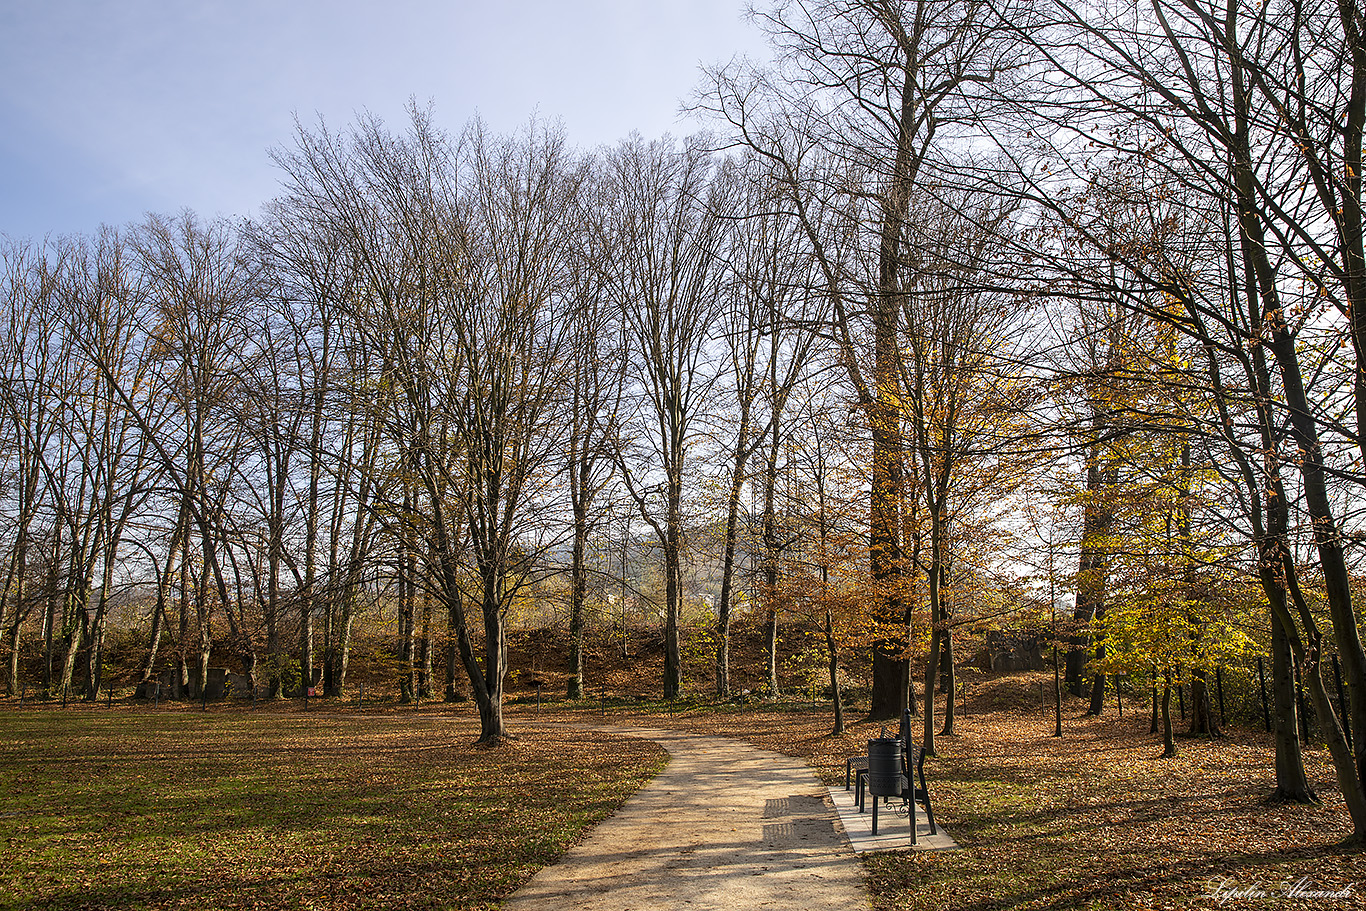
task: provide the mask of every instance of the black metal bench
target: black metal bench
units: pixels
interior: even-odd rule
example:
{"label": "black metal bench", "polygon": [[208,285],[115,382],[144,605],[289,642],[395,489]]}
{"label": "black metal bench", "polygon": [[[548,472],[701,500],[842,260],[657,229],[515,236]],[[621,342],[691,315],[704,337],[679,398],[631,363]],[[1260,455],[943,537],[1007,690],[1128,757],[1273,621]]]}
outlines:
{"label": "black metal bench", "polygon": [[851,788],[851,776],[855,771],[862,772],[866,772],[868,765],[868,758],[865,754],[860,756],[851,757],[846,760],[846,772],[844,789],[848,792]]}

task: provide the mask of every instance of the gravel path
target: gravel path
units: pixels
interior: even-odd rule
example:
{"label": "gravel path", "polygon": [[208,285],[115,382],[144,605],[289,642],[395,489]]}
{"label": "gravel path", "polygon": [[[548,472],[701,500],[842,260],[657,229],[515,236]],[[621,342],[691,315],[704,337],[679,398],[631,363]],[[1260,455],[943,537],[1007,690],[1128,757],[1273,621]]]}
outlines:
{"label": "gravel path", "polygon": [[597,728],[604,731],[655,740],[672,754],[665,770],[552,866],[544,869],[502,906],[509,911],[619,911],[783,908],[787,911],[868,909],[869,903],[862,884],[859,864],[840,831],[822,785],[802,761],[731,740],[656,729]]}

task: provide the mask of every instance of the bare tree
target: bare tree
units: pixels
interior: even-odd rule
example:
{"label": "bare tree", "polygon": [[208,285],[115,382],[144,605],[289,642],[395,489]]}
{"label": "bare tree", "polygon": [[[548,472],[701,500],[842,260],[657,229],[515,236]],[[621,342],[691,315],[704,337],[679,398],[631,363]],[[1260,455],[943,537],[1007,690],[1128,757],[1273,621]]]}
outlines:
{"label": "bare tree", "polygon": [[746,484],[754,481],[750,460],[760,451],[767,451],[762,479],[764,490],[765,591],[763,595],[769,615],[769,682],[774,694],[777,690],[776,641],[778,616],[773,591],[777,566],[773,508],[777,454],[792,430],[786,412],[795,385],[820,366],[813,357],[823,316],[818,309],[823,298],[807,295],[809,262],[799,224],[787,215],[761,160],[752,156],[728,165],[720,178],[736,182],[736,223],[729,233],[724,255],[728,263],[727,292],[721,318],[722,350],[726,351],[724,388],[729,407],[719,413],[721,429],[716,436],[728,449],[729,468],[722,547],[722,573],[717,608],[716,693],[729,696],[729,643],[736,574],[736,552],[739,541],[741,496]]}
{"label": "bare tree", "polygon": [[620,145],[609,159],[613,190],[600,224],[612,255],[604,262],[606,287],[625,327],[631,349],[628,377],[628,404],[623,408],[618,453],[620,475],[643,520],[651,527],[663,553],[665,579],[665,660],[663,690],[665,698],[677,698],[682,680],[679,629],[682,582],[685,477],[688,450],[701,440],[700,416],[708,406],[717,375],[710,357],[714,325],[721,308],[723,267],[719,256],[724,240],[726,205],[712,180],[713,160],[698,139],[677,148],[668,141],[645,142],[637,137]]}
{"label": "bare tree", "polygon": [[943,733],[954,734],[955,686],[950,588],[955,551],[955,523],[977,527],[1026,475],[1017,448],[1026,431],[1025,418],[1036,397],[1023,368],[1026,363],[1028,308],[1014,295],[992,290],[1001,277],[994,250],[1000,236],[1010,233],[1015,212],[1013,202],[957,189],[935,198],[920,197],[913,209],[919,216],[906,232],[914,253],[910,274],[902,278],[903,372],[899,380],[905,399],[904,410],[916,490],[923,502],[923,532],[927,545],[914,547],[916,567],[924,572],[928,593],[930,652],[926,665],[923,749],[934,753],[935,686],[943,665],[946,700]]}
{"label": "bare tree", "polygon": [[[808,238],[819,268],[821,292],[829,299],[842,360],[874,441],[870,504],[875,613],[883,627],[874,652],[873,718],[896,718],[908,706],[910,681],[906,652],[905,557],[900,529],[907,506],[899,384],[902,367],[898,336],[908,274],[916,272],[907,234],[912,196],[931,175],[941,141],[978,113],[972,101],[976,86],[993,82],[1017,63],[1004,32],[996,26],[988,4],[974,0],[923,0],[893,4],[878,0],[794,0],[754,13],[780,53],[782,67],[771,75],[733,69],[711,73],[703,104],[731,127],[734,138],[769,159]],[[871,359],[863,340],[871,340]]]}
{"label": "bare tree", "polygon": [[[241,380],[234,353],[249,349],[243,316],[252,299],[254,281],[230,225],[221,221],[204,224],[188,212],[174,220],[153,215],[129,240],[134,265],[148,300],[141,329],[148,337],[151,381],[160,393],[149,402],[142,399],[143,389],[97,348],[86,346],[87,355],[150,448],[150,456],[178,501],[177,506],[197,535],[203,570],[193,595],[199,639],[193,681],[196,693],[205,684],[212,645],[209,585],[224,612],[234,604],[221,556],[225,534],[223,501],[239,436],[224,407]],[[250,667],[254,656],[251,640],[240,628],[233,635]],[[189,566],[181,559],[182,609],[188,597]],[[158,416],[169,406],[178,422],[174,429]]]}
{"label": "bare tree", "polygon": [[601,233],[591,230],[597,207],[604,204],[610,185],[600,170],[584,183],[576,213],[582,226],[577,255],[569,259],[567,279],[572,290],[575,331],[570,395],[567,482],[573,529],[571,553],[569,618],[571,643],[569,697],[577,700],[584,695],[584,647],[589,574],[588,551],[590,540],[608,521],[608,513],[598,506],[613,477],[612,445],[616,434],[623,387],[625,355],[620,322],[606,288],[604,261],[611,253]]}
{"label": "bare tree", "polygon": [[[505,619],[514,597],[533,579],[549,541],[535,534],[552,458],[563,441],[559,407],[570,363],[571,309],[559,291],[571,230],[564,218],[579,183],[559,134],[532,127],[519,139],[492,138],[478,123],[468,128],[457,150],[416,110],[409,134],[395,137],[374,120],[361,121],[350,136],[300,132],[297,151],[276,156],[301,207],[321,212],[347,244],[358,271],[358,292],[348,315],[360,342],[379,353],[369,411],[382,429],[390,459],[376,464],[370,507],[412,557],[399,575],[406,585],[425,585],[444,605],[453,621],[458,651],[480,710],[481,740],[494,743],[504,736],[502,697],[506,663]],[[480,654],[466,605],[478,605]]]}
{"label": "bare tree", "polygon": [[[16,245],[5,248],[3,343],[0,349],[0,370],[4,371],[0,392],[4,421],[8,428],[5,457],[13,479],[12,512],[7,511],[11,538],[0,619],[11,619],[6,636],[10,655],[5,688],[9,696],[19,692],[21,628],[38,594],[28,585],[29,567],[34,564],[30,549],[42,535],[38,513],[46,498],[43,477],[44,458],[60,425],[61,392],[53,381],[56,365],[61,359],[61,310],[57,293],[61,263],[55,252],[26,245]],[[50,642],[52,618],[44,617],[44,639]],[[50,674],[50,655],[45,671]]]}
{"label": "bare tree", "polygon": [[99,596],[90,623],[86,697],[93,700],[100,689],[109,604],[131,523],[146,515],[156,473],[151,456],[152,444],[110,383],[106,370],[129,388],[145,388],[151,384],[152,366],[151,347],[140,320],[144,315],[144,296],[127,260],[124,240],[115,232],[105,230],[93,243],[81,246],[72,257],[63,297],[68,316],[67,333],[81,341],[71,347],[82,354],[75,359],[85,369],[86,379],[71,397],[71,425],[68,430],[84,440],[82,462],[94,471],[85,508],[66,511],[70,514],[83,512],[94,519],[95,534],[87,565],[90,580],[99,572]]}

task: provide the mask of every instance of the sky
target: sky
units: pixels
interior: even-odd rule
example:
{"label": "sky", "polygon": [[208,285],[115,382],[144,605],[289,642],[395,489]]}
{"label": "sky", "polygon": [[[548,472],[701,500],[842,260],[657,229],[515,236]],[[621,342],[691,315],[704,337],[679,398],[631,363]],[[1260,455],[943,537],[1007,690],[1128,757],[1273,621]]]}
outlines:
{"label": "sky", "polygon": [[365,110],[401,130],[410,98],[432,109],[436,125],[455,132],[477,114],[496,132],[514,132],[533,116],[563,123],[571,143],[584,147],[610,145],[636,131],[648,138],[694,132],[699,122],[679,116],[680,105],[699,84],[699,65],[723,63],[737,56],[768,57],[763,35],[743,17],[744,0],[372,0],[0,0],[0,233],[16,239],[82,234],[141,220],[147,212],[173,213],[188,207],[203,216],[249,216],[278,190],[278,175],[267,152],[292,145],[296,117],[305,126],[343,127]]}

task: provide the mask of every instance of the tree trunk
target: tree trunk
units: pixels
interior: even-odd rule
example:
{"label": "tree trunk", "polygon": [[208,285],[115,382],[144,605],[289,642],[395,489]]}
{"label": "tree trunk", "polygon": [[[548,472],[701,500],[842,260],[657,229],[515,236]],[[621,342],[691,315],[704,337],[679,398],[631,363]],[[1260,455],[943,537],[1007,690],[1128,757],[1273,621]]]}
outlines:
{"label": "tree trunk", "polygon": [[311,597],[305,596],[300,599],[300,676],[302,689],[300,695],[305,695],[314,684],[314,665],[313,642],[314,638],[313,619],[313,605]]}
{"label": "tree trunk", "polygon": [[417,691],[422,698],[430,699],[432,694],[433,664],[433,644],[431,624],[432,614],[432,603],[429,589],[424,585],[422,595],[422,614],[420,648],[420,667]]}
{"label": "tree trunk", "polygon": [[953,653],[953,637],[951,628],[946,627],[943,636],[942,668],[941,672],[946,699],[945,703],[944,722],[940,734],[953,737],[956,733],[955,726],[957,682]]}
{"label": "tree trunk", "polygon": [[[18,679],[20,628],[29,611],[26,601],[27,591],[25,580],[27,566],[28,522],[24,517],[27,510],[21,509],[21,518],[17,530],[13,556],[4,594],[5,600],[12,604],[10,617],[13,631],[9,638],[10,658],[5,691],[7,696],[14,696],[21,692]],[[0,609],[0,629],[4,629],[4,611]]]}
{"label": "tree trunk", "polygon": [[679,599],[681,595],[681,556],[678,551],[678,543],[672,534],[665,550],[666,597],[663,696],[666,700],[677,699],[681,692],[682,674],[679,623]]}
{"label": "tree trunk", "polygon": [[1053,649],[1053,663],[1054,667],[1053,684],[1053,690],[1055,713],[1055,729],[1054,736],[1060,739],[1063,735],[1062,724],[1062,694],[1061,671],[1058,646],[1055,639]]}
{"label": "tree trunk", "polygon": [[158,572],[157,589],[157,598],[154,610],[147,660],[144,666],[141,681],[146,684],[154,679],[160,643],[164,628],[168,625],[167,609],[172,572],[175,560],[176,544],[177,538],[173,536],[172,543],[168,553],[164,572]]}
{"label": "tree trunk", "polygon": [[[211,657],[212,643],[210,612],[205,582],[201,580],[197,597],[198,631],[199,637],[197,659],[192,696],[196,698],[200,698],[207,683],[207,675]],[[206,566],[204,571],[209,572]]]}
{"label": "tree trunk", "polygon": [[776,497],[778,442],[773,438],[767,454],[764,475],[764,502],[762,522],[763,555],[762,574],[762,600],[767,614],[766,635],[766,651],[768,688],[771,698],[778,699],[779,687],[777,660],[778,614],[777,595],[779,549],[776,512]]}
{"label": "tree trunk", "polygon": [[16,610],[12,618],[10,630],[8,635],[9,657],[7,680],[7,695],[11,696],[18,695],[22,690],[20,682],[20,651],[22,622],[26,617],[26,613]]}
{"label": "tree trunk", "polygon": [[1172,758],[1176,756],[1177,752],[1173,734],[1173,729],[1170,709],[1171,695],[1171,687],[1169,677],[1164,688],[1161,706],[1164,751],[1161,758]]}
{"label": "tree trunk", "polygon": [[507,735],[503,719],[503,696],[507,662],[507,646],[501,611],[503,592],[503,582],[500,569],[490,566],[484,573],[484,593],[483,608],[485,643],[484,668],[484,687],[476,694],[481,720],[481,733],[480,742],[492,744],[500,742]]}
{"label": "tree trunk", "polygon": [[324,596],[323,601],[323,645],[321,661],[322,686],[324,695],[330,697],[337,697],[340,692],[335,680],[336,653],[336,619],[335,598]]}
{"label": "tree trunk", "polygon": [[935,691],[940,662],[941,642],[940,632],[936,623],[931,632],[931,642],[929,658],[927,662],[925,676],[925,710],[923,720],[922,749],[928,755],[936,755],[934,741],[935,731],[934,727],[935,717]]}
{"label": "tree trunk", "polygon": [[88,658],[88,687],[86,697],[87,701],[94,701],[98,699],[99,692],[104,683],[103,675],[104,649],[107,624],[107,594],[113,573],[107,570],[97,607],[95,619],[91,626],[91,640]]}
{"label": "tree trunk", "polygon": [[55,625],[57,618],[57,603],[59,591],[56,562],[59,557],[54,549],[48,583],[48,588],[44,604],[43,629],[43,641],[44,655],[42,685],[44,696],[53,696],[53,670]]}
{"label": "tree trunk", "polygon": [[667,514],[664,545],[666,602],[665,609],[665,642],[663,695],[666,700],[676,699],[680,694],[683,674],[679,634],[680,599],[682,595],[681,576],[682,521],[681,512],[682,484],[682,453],[680,448],[676,454],[675,464],[671,466],[667,482],[668,492]]}
{"label": "tree trunk", "polygon": [[1205,735],[1218,738],[1221,734],[1217,717],[1213,711],[1210,689],[1205,671],[1197,670],[1192,673],[1191,689],[1192,703],[1192,711],[1189,733],[1193,735]]}
{"label": "tree trunk", "polygon": [[[1065,657],[1066,672],[1064,677],[1067,690],[1074,696],[1081,696],[1086,695],[1084,672],[1086,661],[1087,637],[1077,634],[1069,638],[1069,647]],[[1078,623],[1082,622],[1078,612]]]}
{"label": "tree trunk", "polygon": [[[570,673],[566,696],[572,700],[583,699],[584,685],[585,605],[587,589],[586,549],[588,528],[586,508],[577,502],[574,507],[574,517],[575,529],[572,550],[570,602]],[[447,661],[453,662],[453,651]]]}
{"label": "tree trunk", "polygon": [[1272,646],[1275,755],[1275,780],[1274,799],[1300,803],[1316,803],[1317,798],[1307,779],[1299,733],[1293,667],[1289,639],[1277,613],[1273,612],[1271,617],[1272,629]]}
{"label": "tree trunk", "polygon": [[931,647],[926,669],[925,690],[924,740],[922,748],[929,755],[935,755],[934,740],[934,729],[936,686],[945,647],[945,633],[949,630],[944,595],[945,558],[944,549],[944,523],[942,511],[947,493],[947,489],[940,485],[928,503],[931,519],[930,542],[930,561],[926,572],[931,626]]}
{"label": "tree trunk", "polygon": [[844,734],[845,729],[845,722],[841,688],[838,677],[838,647],[834,632],[834,619],[831,610],[826,608],[824,630],[827,653],[827,663],[834,710],[834,725],[832,733],[836,735]]}
{"label": "tree trunk", "polygon": [[[1362,762],[1366,760],[1366,749],[1361,748],[1358,740],[1355,751],[1347,744],[1343,729],[1322,679],[1321,664],[1316,658],[1306,661],[1304,674],[1314,709],[1321,720],[1321,730],[1330,752],[1337,778],[1340,784],[1345,780],[1358,784],[1362,773]],[[1364,837],[1360,820],[1366,820],[1366,799],[1361,788],[1354,787],[1349,789],[1344,789],[1343,798],[1354,824],[1354,832],[1348,841],[1359,846]]]}
{"label": "tree trunk", "polygon": [[70,692],[72,686],[77,654],[83,643],[82,638],[86,625],[84,621],[85,601],[82,591],[70,592],[65,600],[65,608],[63,612],[63,624],[66,646],[60,674],[57,684],[57,692],[64,696]]}
{"label": "tree trunk", "polygon": [[731,605],[738,523],[739,501],[743,480],[743,459],[737,454],[730,490],[724,545],[721,587],[717,607],[715,673],[716,694],[723,698],[730,696],[729,653],[729,640],[731,628]]}
{"label": "tree trunk", "polygon": [[[415,601],[413,564],[414,560],[409,544],[401,541],[399,555],[399,570],[400,676],[399,682],[400,702],[405,704],[413,701],[416,696],[414,685],[416,672],[415,657]],[[412,507],[410,495],[405,495],[404,514],[408,514]]]}
{"label": "tree trunk", "polygon": [[447,611],[447,640],[445,656],[445,687],[443,697],[443,702],[452,703],[458,701],[458,693],[456,685],[457,665],[457,638],[458,634],[457,625],[460,621],[460,611],[448,604]]}
{"label": "tree trunk", "polygon": [[[729,660],[729,641],[731,621],[731,607],[736,547],[738,536],[739,510],[750,446],[749,442],[750,400],[746,397],[741,399],[741,409],[736,442],[732,455],[731,478],[727,501],[727,516],[724,537],[722,577],[717,609],[716,646],[716,694],[724,698],[730,695]],[[775,417],[774,422],[776,447],[776,430],[778,422]]]}
{"label": "tree trunk", "polygon": [[[1094,674],[1090,691],[1090,703],[1086,715],[1094,717],[1102,716],[1106,691],[1106,676],[1102,671]],[[1097,663],[1102,662],[1106,656],[1106,645],[1102,642],[1096,644],[1095,659]]]}
{"label": "tree trunk", "polygon": [[[901,429],[895,406],[888,402],[869,408],[873,442],[873,466],[870,515],[870,569],[872,588],[872,614],[880,633],[873,643],[871,703],[869,717],[875,720],[899,719],[908,706],[909,670],[904,604],[901,590],[903,574],[900,534],[902,498],[904,494]],[[879,364],[888,361],[880,371],[896,371],[899,355],[883,350],[895,344],[896,323],[892,316],[892,325],[876,329]],[[894,372],[879,379],[882,396],[895,398],[897,382]],[[927,689],[926,702],[932,703],[934,695]],[[934,716],[932,708],[925,713],[927,718]],[[882,338],[891,333],[892,342]]]}
{"label": "tree trunk", "polygon": [[[1070,637],[1066,660],[1065,686],[1075,697],[1085,694],[1084,672],[1087,659],[1086,651],[1089,644],[1087,628],[1098,617],[1104,603],[1108,582],[1108,563],[1104,540],[1113,522],[1113,512],[1107,500],[1107,475],[1100,463],[1099,443],[1093,442],[1087,451],[1086,490],[1075,605],[1073,616],[1074,629]],[[1092,406],[1091,435],[1097,439],[1106,431],[1100,408]]]}

